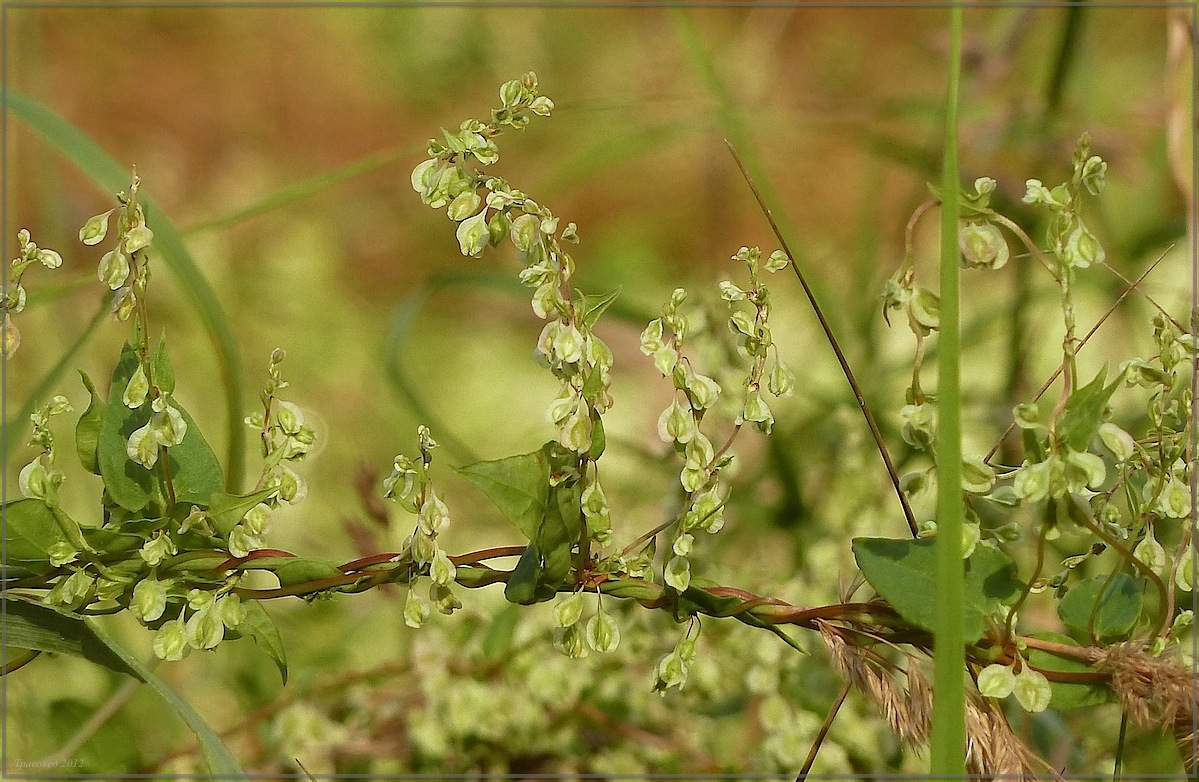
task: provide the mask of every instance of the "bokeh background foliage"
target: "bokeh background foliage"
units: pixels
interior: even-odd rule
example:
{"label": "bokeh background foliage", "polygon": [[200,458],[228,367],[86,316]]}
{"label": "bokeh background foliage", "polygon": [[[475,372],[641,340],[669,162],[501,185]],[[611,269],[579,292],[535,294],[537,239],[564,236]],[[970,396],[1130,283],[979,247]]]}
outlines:
{"label": "bokeh background foliage", "polygon": [[[551,436],[542,414],[555,385],[528,357],[538,330],[510,263],[463,260],[445,217],[418,204],[407,176],[438,127],[487,113],[500,83],[532,69],[557,106],[554,116],[504,140],[500,174],[580,227],[578,285],[588,292],[623,291],[599,330],[617,356],[605,473],[618,541],[628,541],[667,514],[676,476],[653,425],[671,390],[637,349],[637,334],[676,285],[715,300],[714,283],[735,273],[728,257],[741,245],[776,245],[723,143],[730,137],[766,176],[783,223],[902,465],[912,460],[895,427],[913,351],[909,338],[881,323],[878,292],[901,258],[904,225],[938,171],[948,14],[940,8],[330,7],[9,7],[5,8],[7,85],[61,115],[122,165],[137,165],[145,190],[175,227],[216,297],[235,341],[224,364],[193,286],[158,263],[151,298],[154,321],[167,329],[182,400],[228,465],[230,383],[248,413],[272,347],[285,347],[292,395],[317,422],[321,450],[306,464],[310,499],[276,521],[271,545],[340,561],[398,546],[410,522],[384,523],[364,499],[423,422],[445,446],[439,478],[455,519],[442,544],[452,553],[520,542],[484,498],[444,466],[533,450]],[[291,772],[295,756],[312,772],[793,772],[840,687],[819,649],[802,658],[768,634],[709,620],[688,688],[663,699],[649,693],[654,665],[679,633],[667,617],[616,606],[624,638],[619,654],[568,661],[551,647],[549,607],[508,607],[495,587],[463,595],[465,610],[413,633],[401,622],[402,592],[384,589],[309,605],[273,601],[293,670],[287,688],[252,644],[232,644],[156,670],[198,709],[254,773]],[[1110,165],[1107,190],[1090,214],[1113,266],[1132,279],[1165,253],[1143,290],[1179,317],[1191,304],[1185,230],[1190,164],[1170,156],[1170,112],[1188,111],[1189,84],[1168,62],[1169,11],[1158,8],[968,8],[961,120],[963,180],[992,175],[1009,214],[1020,215],[1025,178],[1060,179],[1082,130]],[[852,398],[798,290],[776,283],[775,339],[801,379],[770,440],[743,438],[728,524],[706,552],[699,575],[804,605],[832,602],[854,572],[850,535],[905,535],[904,523]],[[64,269],[33,281],[20,352],[6,364],[6,423],[21,425],[16,415],[63,355],[88,335],[71,365],[106,378],[125,333],[112,325],[87,330],[99,304],[98,251],[77,244],[78,227],[112,198],[24,122],[7,116],[3,257],[14,257],[17,228],[64,254]],[[94,773],[194,771],[197,758],[188,733],[154,696],[78,659],[43,657],[6,681],[7,760],[57,759]],[[1059,336],[1052,282],[1020,259],[995,277],[964,276],[964,381],[967,447],[986,451],[1014,400],[1028,396],[1053,369]],[[844,705],[814,770],[844,773],[920,771],[927,761],[901,748],[856,694]],[[1012,715],[1018,729],[1043,755],[1080,772],[1108,770],[1119,716],[1113,707],[1087,714]],[[1148,348],[1150,308],[1133,295],[1080,356],[1082,376]],[[1126,770],[1174,774],[1180,766],[1165,737],[1131,736]],[[1079,323],[1094,323],[1121,286],[1101,270],[1082,279]],[[98,519],[98,480],[72,474],[63,501],[77,519]],[[151,637],[133,621],[105,625],[144,660]],[[932,279],[936,221],[924,222],[916,239]],[[86,392],[69,371],[53,387],[84,409]],[[23,463],[23,438],[9,438],[6,487]]]}

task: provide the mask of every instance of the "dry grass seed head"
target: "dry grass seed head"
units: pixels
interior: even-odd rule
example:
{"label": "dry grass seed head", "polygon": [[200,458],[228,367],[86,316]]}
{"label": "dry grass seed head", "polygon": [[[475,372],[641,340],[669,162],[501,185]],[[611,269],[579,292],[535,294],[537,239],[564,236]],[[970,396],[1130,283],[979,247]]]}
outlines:
{"label": "dry grass seed head", "polygon": [[867,695],[875,704],[898,737],[911,744],[923,745],[928,737],[931,709],[931,693],[922,675],[917,672],[918,686],[913,689],[911,671],[915,664],[909,664],[909,688],[906,693],[897,688],[893,676],[896,666],[868,649],[849,644],[834,630],[821,622],[820,632],[834,665],[849,681],[854,688]]}
{"label": "dry grass seed head", "polygon": [[972,694],[966,699],[967,766],[972,774],[995,775],[996,779],[1027,781],[1037,780],[1043,778],[1039,769],[1046,769],[1052,779],[1061,779],[1040,758],[1017,737],[997,703]]}
{"label": "dry grass seed head", "polygon": [[1150,656],[1142,643],[1126,642],[1112,646],[1100,653],[1095,668],[1111,672],[1113,689],[1130,720],[1138,726],[1156,725],[1165,729],[1184,724],[1189,730],[1196,714],[1196,681],[1192,671],[1174,662]]}

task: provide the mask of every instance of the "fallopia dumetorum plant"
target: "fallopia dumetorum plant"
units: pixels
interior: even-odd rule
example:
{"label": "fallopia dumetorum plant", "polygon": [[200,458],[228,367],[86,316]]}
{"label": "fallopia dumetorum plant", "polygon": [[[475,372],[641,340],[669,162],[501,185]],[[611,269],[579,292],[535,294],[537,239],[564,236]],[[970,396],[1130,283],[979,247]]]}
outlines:
{"label": "fallopia dumetorum plant", "polygon": [[[618,574],[665,584],[673,597],[687,593],[692,578],[691,558],[697,532],[715,534],[724,524],[723,511],[728,492],[720,477],[734,457],[729,448],[745,423],[768,434],[775,419],[763,395],[790,396],[795,380],[774,346],[769,323],[770,295],[762,273],[785,269],[789,259],[779,250],[764,260],[758,248],[741,247],[734,256],[748,271],[745,289],[727,280],[719,288],[729,307],[728,322],[745,365],[735,419],[723,426],[711,412],[723,390],[716,380],[700,371],[683,349],[691,331],[684,289],[677,289],[641,335],[640,348],[673,384],[676,394],[658,419],[659,438],[673,446],[683,464],[678,479],[685,496],[677,515],[620,549],[614,548],[610,510],[601,479],[601,459],[606,446],[604,415],[614,402],[610,391],[613,353],[593,329],[618,292],[587,294],[572,287],[575,262],[567,247],[580,242],[576,223],[565,224],[547,207],[501,178],[483,172],[500,159],[494,140],[507,128],[523,128],[533,116],[549,116],[554,103],[539,93],[534,74],[505,83],[500,91],[502,107],[492,111],[490,121],[468,120],[428,145],[428,158],[412,171],[412,185],[426,205],[444,210],[454,222],[461,254],[473,258],[510,240],[521,263],[520,281],[532,290],[531,309],[545,324],[536,342],[536,359],[557,379],[561,390],[547,403],[546,418],[557,436],[537,452],[463,467],[458,471],[481,488],[529,540],[504,588],[508,600],[524,605],[566,594],[553,612],[558,626],[554,642],[571,657],[616,648],[620,630],[597,599],[596,613],[583,626],[583,594]],[[453,579],[453,567],[436,546],[436,534],[449,518],[428,477],[428,432],[421,430],[421,459],[398,456],[385,491],[418,517],[418,525],[403,547],[417,565],[429,568],[433,601],[445,610],[444,590]],[[682,685],[698,639],[699,621],[693,621],[674,650],[660,662],[658,686]],[[428,610],[410,590],[408,620],[415,626]],[[659,533],[671,548],[659,573],[653,573]]]}
{"label": "fallopia dumetorum plant", "polygon": [[[97,277],[112,293],[112,318],[132,324],[132,339],[124,344],[103,394],[85,373],[80,376],[91,401],[76,423],[74,453],[84,469],[102,478],[96,523],[83,524],[69,515],[59,502],[59,490],[66,479],[50,420],[73,409],[65,396],[57,395],[33,413],[31,446],[39,451],[21,470],[17,486],[22,498],[4,505],[6,546],[4,573],[8,595],[16,600],[41,590],[40,600],[59,610],[85,616],[129,611],[154,632],[153,650],[160,659],[179,660],[193,650],[213,650],[225,639],[246,635],[257,639],[285,672],[282,644],[268,615],[257,601],[243,601],[240,582],[246,570],[269,565],[276,552],[274,572],[286,586],[292,555],[265,549],[263,539],[277,508],[303,500],[307,486],[289,464],[302,460],[316,440],[299,407],[278,395],[288,384],[280,378],[281,349],[272,353],[261,408],[245,420],[260,433],[263,468],[255,489],[247,494],[227,494],[222,469],[194,420],[175,397],[175,375],[167,355],[165,334],[152,346],[147,302],[154,237],[138,198],[139,180],[135,173],[129,191],[117,194],[118,207],[89,219],[78,236],[85,245],[101,244],[115,220],[116,244],[100,259]],[[20,274],[34,259],[52,267],[60,265],[57,253],[35,247],[24,230],[20,233],[21,256],[13,261],[8,296],[23,304]]]}
{"label": "fallopia dumetorum plant", "polygon": [[[657,419],[657,435],[678,456],[678,503],[655,527],[618,542],[604,483],[605,415],[612,407],[613,353],[594,329],[619,292],[588,294],[573,286],[578,228],[489,170],[500,160],[496,139],[555,109],[531,73],[503,85],[489,120],[467,120],[432,142],[410,179],[421,200],[454,221],[460,254],[474,259],[510,243],[541,326],[535,358],[559,383],[544,412],[550,440],[535,451],[458,468],[522,534],[522,544],[453,555],[440,545],[452,511],[436,486],[434,433],[419,427],[416,458],[398,455],[382,490],[416,521],[400,549],[339,564],[268,548],[264,537],[273,514],[307,494],[294,469],[316,440],[299,407],[282,398],[281,349],[271,354],[261,408],[245,419],[259,434],[263,468],[253,491],[232,496],[212,451],[178,399],[164,338],[152,346],[146,305],[153,241],[133,184],[114,210],[89,220],[79,235],[84,244],[102,243],[115,214],[117,243],[101,260],[98,277],[112,293],[116,319],[132,323],[132,337],[120,353],[105,395],[84,375],[90,401],[75,430],[76,456],[104,483],[95,521],[81,525],[62,510],[56,495],[65,478],[50,423],[71,408],[59,395],[33,413],[33,457],[20,472],[20,499],[5,505],[9,599],[42,601],[74,615],[130,611],[155,633],[154,653],[171,661],[243,634],[254,638],[285,671],[283,645],[260,601],[289,595],[311,599],[398,583],[404,587],[404,621],[417,629],[434,609],[450,615],[463,605],[461,590],[503,583],[506,600],[521,607],[553,600],[554,644],[570,657],[617,650],[622,630],[604,597],[669,612],[684,630],[654,668],[653,689],[683,688],[697,656],[702,616],[733,618],[801,648],[783,629],[789,624],[818,632],[836,669],[878,706],[899,737],[916,745],[928,740],[931,694],[921,667],[932,646],[934,520],[922,519],[916,539],[857,538],[852,548],[875,599],[809,608],[703,579],[700,540],[725,526],[733,445],[746,426],[768,435],[774,424],[774,400],[792,395],[796,382],[773,341],[770,275],[794,266],[786,252],[743,247],[733,254],[745,275],[718,284],[729,326],[722,336],[700,328],[683,289],[674,291],[640,336],[640,348],[674,390]],[[989,205],[995,181],[980,178],[966,198],[960,245],[965,266],[993,271],[1011,262],[1040,262],[1059,288],[1063,325],[1060,392],[1052,405],[1020,404],[1012,413],[1024,450],[1021,464],[1000,464],[992,454],[966,456],[964,467],[967,661],[976,685],[967,702],[971,770],[1034,775],[1045,767],[1017,737],[995,699],[1012,695],[1029,711],[1091,707],[1116,699],[1137,723],[1182,727],[1195,712],[1184,640],[1193,617],[1175,598],[1193,589],[1190,390],[1195,338],[1163,311],[1154,319],[1155,354],[1125,362],[1114,377],[1079,378],[1073,293],[1077,275],[1104,264],[1104,250],[1083,219],[1085,199],[1101,192],[1107,167],[1082,140],[1069,181],[1052,189],[1030,179],[1025,200],[1048,211],[1044,248]],[[884,314],[904,313],[918,341],[912,379],[901,415],[904,441],[932,458],[937,435],[936,397],[919,382],[928,340],[939,329],[937,295],[917,283],[912,252],[884,291]],[[21,274],[36,261],[53,269],[60,258],[22,235],[6,292],[5,351],[19,341],[11,320],[25,300]],[[1134,435],[1113,420],[1113,401],[1121,388],[1140,388],[1148,427]],[[1020,608],[1053,598],[1061,625],[1032,629],[1017,618]],[[935,487],[932,467],[905,474],[899,483],[915,505]],[[250,571],[272,572],[280,586],[254,589],[242,582]],[[1028,245],[1028,257],[1013,258],[1004,231]],[[736,356],[732,367],[699,364],[707,354]],[[736,350],[702,350],[713,339],[727,339]],[[1031,546],[1030,567],[1017,566],[1021,546]],[[503,557],[516,560],[510,571],[487,564]]]}
{"label": "fallopia dumetorum plant", "polygon": [[[1040,405],[1037,398],[1014,406],[1010,431],[1019,431],[1023,461],[1010,465],[997,460],[998,445],[988,454],[966,455],[962,467],[966,521],[963,558],[1002,562],[1013,578],[1000,588],[998,580],[967,598],[981,622],[972,626],[971,669],[982,697],[1015,697],[1028,712],[1093,705],[1117,698],[1135,721],[1179,728],[1188,743],[1196,703],[1182,683],[1195,653],[1190,641],[1194,614],[1177,598],[1194,590],[1191,382],[1196,348],[1195,336],[1160,308],[1152,320],[1154,354],[1124,361],[1112,378],[1105,367],[1092,378],[1080,377],[1076,356],[1085,343],[1077,331],[1074,294],[1078,277],[1104,265],[1106,252],[1084,219],[1086,200],[1103,192],[1107,166],[1084,135],[1076,147],[1070,180],[1051,188],[1034,178],[1027,181],[1023,201],[1047,213],[1043,247],[989,205],[997,182],[981,177],[963,197],[964,220],[958,235],[963,267],[997,271],[1012,259],[1005,232],[1022,242],[1029,252],[1020,260],[1041,266],[1058,288],[1062,335],[1057,397]],[[937,296],[917,284],[909,234],[909,255],[884,290],[884,311],[902,311],[917,340],[916,360],[902,416],[904,441],[932,458],[937,437],[935,397],[920,386],[925,340],[939,328]],[[1052,600],[1067,636],[1048,627],[1021,637],[1017,612],[1040,594]],[[904,615],[919,610],[879,573],[866,541],[857,541],[859,560],[872,584]],[[1147,427],[1135,436],[1113,420],[1119,391],[1138,387]],[[935,465],[903,475],[901,483],[914,504],[935,490]],[[1031,570],[1020,578],[1005,551],[1015,551],[1031,547]],[[1053,674],[1085,670],[1105,671],[1111,676],[1060,677]],[[926,518],[920,526],[922,536],[935,536],[936,522]],[[914,559],[920,543],[901,545]]]}

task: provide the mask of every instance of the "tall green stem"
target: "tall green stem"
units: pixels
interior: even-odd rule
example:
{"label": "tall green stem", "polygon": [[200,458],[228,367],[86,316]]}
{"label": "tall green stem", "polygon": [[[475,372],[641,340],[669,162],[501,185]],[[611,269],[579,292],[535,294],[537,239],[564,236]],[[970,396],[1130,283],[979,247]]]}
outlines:
{"label": "tall green stem", "polygon": [[948,93],[946,99],[944,152],[943,157],[941,232],[939,362],[937,465],[938,482],[936,551],[937,569],[933,717],[931,755],[931,774],[959,777],[965,773],[965,700],[964,679],[965,658],[963,629],[964,603],[963,594],[961,460],[959,293],[960,272],[958,242],[959,182],[957,151],[957,127],[962,25],[962,8],[955,5],[951,11],[951,50]]}

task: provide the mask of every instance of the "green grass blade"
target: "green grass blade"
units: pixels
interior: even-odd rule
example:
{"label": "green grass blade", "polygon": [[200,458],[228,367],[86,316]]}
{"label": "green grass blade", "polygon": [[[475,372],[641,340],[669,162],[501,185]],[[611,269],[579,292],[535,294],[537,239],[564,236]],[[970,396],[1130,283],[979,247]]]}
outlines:
{"label": "green grass blade", "polygon": [[93,621],[86,624],[99,640],[118,656],[136,673],[137,677],[151,687],[187,725],[197,738],[211,779],[223,782],[248,778],[236,759],[217,734],[191,706],[136,657],[111,640]]}
{"label": "green grass blade", "polygon": [[[208,332],[217,355],[221,378],[225,391],[225,410],[227,430],[226,487],[231,494],[240,491],[244,457],[245,437],[242,421],[242,378],[237,346],[228,319],[214,291],[190,255],[179,231],[150,197],[144,196],[144,203],[147,220],[154,230],[154,248],[177,279]],[[5,101],[7,108],[29,125],[106,192],[112,193],[129,188],[130,170],[111,156],[74,125],[42,104],[12,89],[6,89]]]}
{"label": "green grass blade", "polygon": [[200,742],[201,750],[213,779],[226,780],[245,776],[237,761],[215,732],[192,707],[153,673],[149,667],[114,641],[93,621],[33,601],[6,597],[3,601],[3,613],[6,633],[13,646],[81,657],[104,668],[136,678],[150,686],[190,728]]}
{"label": "green grass blade", "polygon": [[277,209],[284,208],[336,185],[380,168],[421,155],[425,147],[424,143],[401,149],[385,150],[356,160],[344,166],[289,185],[253,203],[224,214],[200,222],[183,229],[182,233],[186,238],[208,231],[224,229]]}
{"label": "green grass blade", "polygon": [[30,422],[30,417],[37,405],[43,404],[48,400],[66,372],[71,368],[82,349],[95,333],[110,311],[113,294],[110,292],[104,296],[98,309],[76,341],[38,383],[33,391],[13,418],[5,422],[4,442],[5,454],[13,454],[20,445],[26,427]]}
{"label": "green grass blade", "polygon": [[[670,16],[677,34],[700,77],[703,86],[715,102],[720,129],[733,145],[762,194],[763,200],[777,221],[781,232],[795,253],[803,244],[797,240],[796,233],[774,188],[770,170],[763,163],[743,114],[738,108],[733,96],[717,71],[710,52],[706,50],[687,8],[670,7]],[[829,301],[835,298],[815,280],[814,291],[819,300]],[[809,261],[799,253],[792,260],[801,266],[807,266]]]}
{"label": "green grass blade", "polygon": [[931,774],[961,777],[965,772],[965,659],[963,626],[964,608],[964,579],[961,543],[962,539],[960,337],[959,324],[960,262],[957,236],[960,210],[957,133],[962,27],[962,8],[955,5],[951,11],[951,49],[948,93],[946,98],[941,220],[940,299],[937,471],[936,599],[933,720],[931,746]]}

